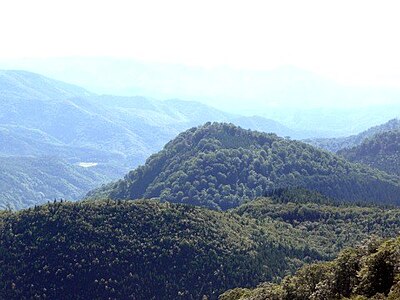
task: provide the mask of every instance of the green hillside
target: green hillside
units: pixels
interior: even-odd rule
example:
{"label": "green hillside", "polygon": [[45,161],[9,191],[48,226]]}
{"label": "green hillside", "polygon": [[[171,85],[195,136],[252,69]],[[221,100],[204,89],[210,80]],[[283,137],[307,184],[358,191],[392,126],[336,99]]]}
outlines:
{"label": "green hillside", "polygon": [[14,212],[0,211],[0,299],[25,299],[38,298],[61,299],[200,299],[204,294],[213,299],[226,290],[237,287],[254,287],[263,282],[278,282],[305,264],[334,258],[344,247],[362,244],[368,236],[387,237],[397,236],[400,229],[400,209],[369,206],[338,205],[318,193],[301,190],[283,190],[267,198],[261,198],[226,212],[217,211],[187,205],[166,203],[150,200],[111,200],[75,202],[58,202]]}
{"label": "green hillside", "polygon": [[359,146],[348,149],[344,149],[338,152],[338,154],[353,162],[359,162],[384,171],[393,174],[400,176],[400,130],[395,131],[391,131],[380,133],[366,140]]}
{"label": "green hillside", "polygon": [[317,193],[305,190],[291,189],[293,190],[282,190],[267,198],[261,198],[244,204],[233,210],[238,215],[255,220],[260,225],[270,228],[270,232],[278,232],[281,238],[298,242],[305,242],[311,249],[315,249],[324,257],[332,259],[344,248],[353,246],[364,242],[372,236],[387,237],[395,237],[400,231],[400,208],[339,203]]}
{"label": "green hillside", "polygon": [[104,201],[69,203],[55,203],[13,213],[3,211],[0,215],[0,299],[7,299],[176,299],[200,299],[204,294],[213,299],[225,290],[238,286],[253,286],[265,280],[273,280],[293,271],[305,261],[313,261],[322,257],[303,243],[292,244],[274,238],[277,234],[257,225],[255,221],[230,213],[213,211],[201,208],[145,200],[147,201]]}
{"label": "green hillside", "polygon": [[254,289],[247,289],[239,288],[228,291],[219,297],[220,300],[259,300],[264,299],[285,300],[325,299],[330,300],[342,299],[365,300],[369,299],[382,300],[395,300],[400,299],[400,274],[398,266],[400,259],[400,237],[383,242],[372,241],[368,244],[362,247],[345,249],[333,262],[308,265],[302,268],[293,276],[286,277],[279,285],[275,284],[265,283]]}
{"label": "green hillside", "polygon": [[230,124],[218,123],[208,123],[203,126],[191,129],[181,134],[165,146],[163,150],[149,158],[144,165],[126,175],[124,179],[92,192],[88,197],[110,197],[114,199],[132,199],[157,197],[164,201],[193,204],[219,209],[226,209],[238,206],[243,201],[261,196],[273,189],[285,187],[302,187],[319,191],[327,196],[348,201],[373,201],[390,204],[400,204],[400,183],[399,178],[361,165],[353,164],[340,157],[301,142],[281,138],[275,135],[245,130]]}

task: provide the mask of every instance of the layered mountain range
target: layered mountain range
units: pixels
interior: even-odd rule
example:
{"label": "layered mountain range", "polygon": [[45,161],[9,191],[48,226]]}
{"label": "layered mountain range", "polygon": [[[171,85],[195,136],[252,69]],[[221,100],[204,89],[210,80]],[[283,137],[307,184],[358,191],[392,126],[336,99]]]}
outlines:
{"label": "layered mountain range", "polygon": [[[399,121],[395,119],[348,138],[297,141],[291,138],[307,138],[309,133],[293,130],[266,118],[232,115],[196,102],[98,95],[81,88],[28,72],[0,71],[0,195],[0,263],[0,299],[218,299],[224,300],[265,299],[399,299],[399,239],[381,240],[396,237],[400,231]],[[90,190],[84,201],[72,201],[80,199]]]}
{"label": "layered mountain range", "polygon": [[[153,153],[161,149],[163,145],[182,131],[193,126],[199,125],[209,120],[234,122],[269,132],[276,132],[282,135],[302,135],[274,121],[259,117],[247,117],[228,114],[197,102],[174,100],[159,101],[140,97],[124,97],[97,95],[79,87],[58,81],[33,73],[22,71],[0,71],[0,155],[4,157],[29,157],[30,161],[36,158],[40,161],[45,157],[51,156],[53,161],[59,159],[79,176],[86,176],[87,171],[83,166],[90,166],[93,180],[90,184],[81,183],[72,194],[50,180],[25,194],[20,192],[21,198],[18,204],[8,200],[14,193],[13,189],[7,189],[0,200],[0,207],[22,208],[35,203],[39,204],[59,197],[73,199],[79,199],[96,184],[100,185],[121,176],[129,170],[142,163]],[[47,169],[43,169],[44,176],[53,177],[57,174]],[[21,182],[21,174],[16,170],[12,176]],[[28,166],[24,178],[34,177]],[[58,175],[70,185],[69,175]],[[3,186],[7,180],[0,177]],[[24,190],[16,184],[16,189],[20,191]],[[36,197],[37,193],[45,196]],[[13,173],[9,168],[7,173]]]}

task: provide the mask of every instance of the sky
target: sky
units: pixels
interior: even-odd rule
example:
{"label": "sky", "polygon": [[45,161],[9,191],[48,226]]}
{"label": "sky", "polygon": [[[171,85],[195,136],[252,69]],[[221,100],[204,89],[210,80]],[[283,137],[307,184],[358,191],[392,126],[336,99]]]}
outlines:
{"label": "sky", "polygon": [[200,102],[228,112],[246,115],[258,115],[277,120],[289,126],[298,126],[301,118],[306,129],[322,122],[330,126],[335,122],[347,128],[350,121],[364,119],[363,128],[382,123],[393,117],[399,117],[400,97],[400,41],[398,37],[400,1],[344,0],[327,1],[319,0],[260,0],[203,0],[199,1],[187,0],[109,0],[5,0],[0,2],[0,69],[23,69],[81,86],[95,93],[131,96],[137,95],[161,100],[175,98]]}
{"label": "sky", "polygon": [[9,59],[86,56],[95,57],[123,57],[145,62],[175,64],[205,68],[213,68],[223,66],[239,69],[260,70],[269,70],[282,66],[290,65],[314,72],[347,85],[400,87],[400,40],[398,36],[400,3],[396,1],[356,1],[350,0],[320,1],[251,1],[226,1],[222,0],[182,1],[173,0],[165,1],[142,1],[32,0],[0,1],[0,59],[5,60]]}

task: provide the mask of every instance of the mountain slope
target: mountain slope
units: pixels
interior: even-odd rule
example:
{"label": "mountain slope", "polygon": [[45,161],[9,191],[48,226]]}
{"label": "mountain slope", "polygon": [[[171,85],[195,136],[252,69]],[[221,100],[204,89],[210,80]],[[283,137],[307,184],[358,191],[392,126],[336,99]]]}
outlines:
{"label": "mountain slope", "polygon": [[325,149],[332,152],[336,152],[342,149],[355,147],[361,145],[367,138],[371,138],[376,134],[394,130],[400,130],[400,119],[393,119],[381,125],[372,127],[367,130],[360,133],[359,134],[341,138],[326,138],[308,139],[304,141],[319,148]]}
{"label": "mountain slope", "polygon": [[339,203],[318,193],[302,189],[281,189],[273,192],[270,197],[257,199],[241,205],[231,211],[243,217],[254,219],[258,224],[269,228],[271,232],[277,232],[282,239],[296,243],[304,242],[312,249],[316,250],[325,258],[334,259],[342,249],[360,244],[372,236],[386,238],[398,236],[400,228],[400,208],[355,204]]}
{"label": "mountain slope", "polygon": [[224,290],[238,286],[252,286],[264,280],[271,280],[293,270],[305,256],[311,261],[320,258],[319,254],[302,244],[293,245],[282,243],[270,237],[269,233],[251,220],[240,217],[234,214],[211,211],[207,209],[147,201],[104,201],[69,203],[55,203],[14,213],[0,212],[0,299],[29,299],[33,298],[68,299],[198,299],[205,295],[214,300]]}
{"label": "mountain slope", "polygon": [[48,134],[40,130],[16,125],[0,125],[0,156],[11,156],[15,157],[22,156],[33,156],[37,157],[44,156],[56,156],[65,159],[72,163],[79,162],[95,161],[99,163],[104,163],[108,161],[116,162],[125,160],[125,156],[121,154],[108,152],[107,149],[102,150],[98,150],[87,147],[71,146],[66,145],[59,140]]}
{"label": "mountain slope", "polygon": [[55,80],[35,73],[18,70],[0,70],[0,97],[5,98],[9,97],[14,98],[40,99],[44,100],[61,99],[66,99],[74,97],[82,97],[91,95],[91,93],[84,89],[74,85],[65,83],[61,81]]}
{"label": "mountain slope", "polygon": [[[162,145],[182,131],[201,124],[207,121],[226,121],[238,117],[196,102],[192,102],[177,100],[160,101],[138,97],[99,96],[88,92],[82,88],[61,82],[36,74],[23,71],[0,71],[0,125],[32,129],[37,130],[67,147],[83,147],[98,151],[106,150],[112,155],[123,155],[128,158],[133,166],[144,161],[147,156],[160,149]],[[264,122],[261,130],[270,131],[288,131],[283,125],[261,118]]]}
{"label": "mountain slope", "polygon": [[194,204],[219,209],[225,209],[237,206],[246,199],[253,199],[275,188],[295,186],[317,190],[329,196],[348,201],[377,201],[383,203],[400,204],[400,187],[398,178],[363,166],[350,163],[339,157],[306,144],[281,138],[275,135],[249,131],[227,124],[215,123],[206,125],[188,130],[166,145],[163,150],[149,158],[144,165],[131,172],[122,180],[90,193],[88,197],[110,197],[114,199],[133,199],[158,197],[164,201]]}
{"label": "mountain slope", "polygon": [[345,149],[338,151],[338,154],[353,162],[359,162],[384,171],[393,174],[400,176],[400,130],[395,131],[390,131],[377,134],[371,138],[367,139],[360,145],[349,149]]}
{"label": "mountain slope", "polygon": [[[222,67],[212,68],[203,68],[169,64],[141,62],[128,59],[82,57],[80,58],[49,58],[45,60],[29,59],[9,60],[1,62],[3,66],[26,67],[41,73],[86,87],[95,92],[122,95],[141,95],[161,99],[178,98],[199,101],[233,113],[251,115],[257,114],[280,122],[296,130],[317,130],[321,132],[318,137],[347,136],[356,133],[395,117],[399,117],[400,95],[399,89],[383,87],[359,87],[344,85],[309,71],[291,66],[285,66],[271,70],[251,70]],[[222,120],[203,120],[207,121],[224,121]]]}
{"label": "mountain slope", "polygon": [[8,207],[12,209],[19,209],[52,201],[56,198],[67,198],[72,200],[76,200],[84,196],[87,191],[100,185],[113,178],[112,174],[114,170],[108,166],[98,166],[88,169],[75,165],[69,163],[64,160],[54,157],[0,157],[0,210]]}
{"label": "mountain slope", "polygon": [[[98,168],[95,173],[100,177],[94,182],[101,182],[105,179],[114,180],[145,161],[147,157],[161,149],[163,145],[182,131],[210,120],[223,121],[240,117],[231,115],[200,103],[177,100],[159,101],[142,97],[121,97],[106,95],[100,96],[89,92],[82,88],[25,71],[0,71],[0,156],[9,157],[34,156],[40,160],[42,156],[56,157],[70,165],[89,162],[108,167]],[[262,118],[257,118],[257,124],[252,123],[252,118],[246,118],[250,125],[266,131],[275,131],[281,134],[287,134],[288,129],[279,123]],[[8,194],[16,192],[19,199],[30,199],[37,204],[38,198],[29,193],[24,196],[19,192],[26,190],[19,181],[15,181],[15,186],[9,186]],[[66,178],[60,178],[66,185],[70,184],[67,178],[75,177],[73,174],[61,173]],[[46,182],[47,187],[54,185],[54,190],[59,190],[58,180]],[[13,178],[19,178],[21,169],[15,168]],[[76,199],[77,193],[64,194],[69,199]],[[29,201],[24,205],[21,201],[13,207],[27,207]],[[89,191],[94,185],[88,184],[84,190]],[[8,174],[12,173],[10,164],[7,170]],[[45,195],[44,199],[48,199],[51,195]],[[30,170],[25,175],[33,174]],[[36,193],[44,192],[41,188]],[[43,173],[49,173],[44,168]],[[35,178],[29,180],[34,183]]]}
{"label": "mountain slope", "polygon": [[[400,228],[400,209],[353,205],[336,207],[327,198],[316,193],[298,190],[285,190],[268,198],[258,199],[229,212],[214,211],[203,208],[148,200],[130,201],[111,201],[56,202],[16,212],[0,211],[0,287],[0,299],[30,299],[34,297],[56,299],[200,299],[205,295],[210,299],[214,299],[225,290],[239,286],[252,287],[264,281],[277,282],[304,264],[330,258],[345,246],[358,244],[369,234],[385,237],[395,236]],[[337,239],[332,238],[335,232],[339,234]]]}
{"label": "mountain slope", "polygon": [[41,99],[37,100],[28,98],[17,99],[8,97],[0,99],[2,106],[0,110],[0,120],[1,124],[30,128],[39,130],[68,146],[91,148],[95,150],[103,150],[107,148],[109,153],[126,153],[131,149],[136,149],[137,154],[142,153],[147,154],[146,146],[142,143],[140,137],[128,129],[111,120],[97,108],[89,111],[85,106],[92,104],[87,100],[65,100],[54,99],[51,101]]}
{"label": "mountain slope", "polygon": [[397,238],[382,242],[372,241],[367,245],[363,247],[346,249],[332,262],[309,265],[302,268],[294,275],[286,277],[279,285],[267,283],[261,285],[254,289],[246,289],[240,288],[228,291],[219,297],[219,300],[252,300],[261,299],[288,300],[313,299],[358,299],[362,300],[371,299],[393,300],[400,299],[400,285],[398,265],[400,258],[400,238]]}

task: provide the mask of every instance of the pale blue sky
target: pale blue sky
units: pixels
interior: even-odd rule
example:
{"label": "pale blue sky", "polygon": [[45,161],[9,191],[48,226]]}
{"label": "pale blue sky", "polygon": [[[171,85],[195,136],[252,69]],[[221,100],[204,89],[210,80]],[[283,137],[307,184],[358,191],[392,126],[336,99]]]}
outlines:
{"label": "pale blue sky", "polygon": [[68,0],[15,0],[0,2],[0,60],[25,57],[36,58],[75,56],[101,56],[130,58],[140,61],[158,63],[179,64],[207,68],[226,66],[231,68],[269,70],[284,65],[289,65],[312,71],[323,76],[348,85],[400,87],[400,41],[398,37],[400,3],[396,1],[350,1],[315,1],[224,1],[220,0],[184,1],[126,1],[118,0],[108,1]]}
{"label": "pale blue sky", "polygon": [[157,1],[99,0],[14,0],[0,2],[0,69],[24,69],[81,86],[93,92],[117,95],[137,95],[159,99],[177,98],[198,101],[228,112],[250,115],[259,115],[277,120],[291,127],[297,127],[301,118],[305,129],[324,122],[329,127],[335,122],[347,127],[353,126],[339,118],[345,116],[351,120],[360,114],[368,118],[359,128],[351,128],[354,132],[399,116],[400,98],[400,42],[398,38],[400,1],[340,0],[331,1],[313,0],[246,1],[204,0],[200,1],[180,0]]}

